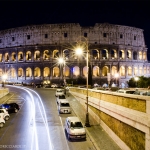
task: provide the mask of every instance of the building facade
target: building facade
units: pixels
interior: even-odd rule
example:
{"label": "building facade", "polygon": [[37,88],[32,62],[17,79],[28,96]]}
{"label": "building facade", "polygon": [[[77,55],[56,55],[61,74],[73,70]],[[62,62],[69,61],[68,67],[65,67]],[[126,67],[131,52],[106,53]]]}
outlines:
{"label": "building facade", "polygon": [[[130,78],[138,76],[142,76],[150,77],[150,64],[147,59],[147,49],[144,38],[143,30],[138,28],[126,26],[109,24],[107,23],[97,23],[93,26],[87,27],[82,27],[77,23],[69,23],[67,24],[52,24],[34,25],[15,28],[0,31],[0,76],[1,82],[3,74],[7,74],[7,82],[31,83],[32,82],[39,83],[48,80],[52,83],[59,83],[64,77],[67,81],[69,79],[73,81],[77,79],[80,75],[81,77],[86,78],[87,71],[86,62],[86,52],[88,51],[89,60],[89,64],[91,67],[92,73],[93,83],[97,83],[101,85],[108,82],[109,79],[111,84],[116,81],[116,79],[119,80],[119,84],[125,84]],[[78,46],[82,46],[85,51],[81,57],[77,56],[75,52]],[[62,57],[66,62],[62,64],[58,63],[58,58]],[[115,75],[117,72],[119,75],[118,79]]]}

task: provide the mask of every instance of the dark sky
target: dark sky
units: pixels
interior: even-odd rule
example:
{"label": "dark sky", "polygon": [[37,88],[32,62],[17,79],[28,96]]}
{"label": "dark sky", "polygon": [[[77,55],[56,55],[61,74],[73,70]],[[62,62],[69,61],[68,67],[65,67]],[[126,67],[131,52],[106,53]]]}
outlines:
{"label": "dark sky", "polygon": [[29,0],[23,1],[14,1],[16,0],[11,1],[5,0],[0,2],[0,30],[11,28],[19,27],[27,25],[43,24],[64,23],[78,23],[82,26],[93,26],[97,23],[103,23],[105,22],[113,24],[123,25],[136,27],[144,30],[145,41],[148,49],[148,58],[150,61],[150,5],[148,0],[79,0],[45,0],[37,1],[39,0],[27,1]]}

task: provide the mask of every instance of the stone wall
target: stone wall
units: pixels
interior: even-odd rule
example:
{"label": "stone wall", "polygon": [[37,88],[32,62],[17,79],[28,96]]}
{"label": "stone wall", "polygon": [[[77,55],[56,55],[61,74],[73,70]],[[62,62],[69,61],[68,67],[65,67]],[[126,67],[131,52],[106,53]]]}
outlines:
{"label": "stone wall", "polygon": [[[104,91],[89,90],[89,99],[88,103],[89,108],[89,112],[97,121],[111,137],[123,150],[149,150],[150,148],[150,100],[148,96],[143,96],[137,95],[139,96],[128,94],[124,94],[112,92]],[[75,88],[71,88],[70,91],[80,102],[86,109],[86,91],[85,89]]]}

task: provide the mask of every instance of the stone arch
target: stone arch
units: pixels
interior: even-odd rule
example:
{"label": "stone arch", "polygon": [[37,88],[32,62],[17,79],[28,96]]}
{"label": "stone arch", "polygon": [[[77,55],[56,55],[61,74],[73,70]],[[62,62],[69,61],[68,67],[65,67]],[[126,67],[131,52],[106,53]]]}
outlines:
{"label": "stone arch", "polygon": [[44,68],[43,76],[45,77],[49,77],[50,75],[50,69],[47,67]]}
{"label": "stone arch", "polygon": [[18,61],[23,61],[23,52],[21,51],[19,52],[18,53]]}
{"label": "stone arch", "polygon": [[143,73],[142,74],[143,70],[142,67],[139,67],[139,74],[142,75]]}
{"label": "stone arch", "polygon": [[138,68],[136,67],[134,67],[134,75],[137,76],[138,74]]}
{"label": "stone arch", "polygon": [[137,60],[137,52],[135,50],[133,53],[133,60]]}
{"label": "stone arch", "polygon": [[107,76],[108,71],[108,67],[106,66],[105,65],[102,69],[102,76]]}
{"label": "stone arch", "polygon": [[78,76],[80,75],[80,68],[78,66],[74,66],[76,67],[73,67],[73,75]]}
{"label": "stone arch", "polygon": [[31,61],[32,58],[31,51],[27,51],[26,54],[26,59],[27,61]]}
{"label": "stone arch", "polygon": [[132,55],[131,50],[127,50],[127,58],[130,59],[132,58]]}
{"label": "stone arch", "polygon": [[147,59],[146,56],[147,58],[146,52],[143,52],[143,60],[147,60]]}
{"label": "stone arch", "polygon": [[99,59],[99,51],[95,49],[93,49],[92,52],[92,58],[96,60],[97,59]]}
{"label": "stone arch", "polygon": [[59,58],[60,55],[59,50],[54,50],[53,53],[53,58]]}
{"label": "stone arch", "polygon": [[125,68],[126,67],[122,66],[120,68],[120,76],[125,76]]}
{"label": "stone arch", "polygon": [[60,75],[60,71],[59,67],[54,67],[53,70],[53,77],[59,77]]}
{"label": "stone arch", "polygon": [[0,62],[2,62],[3,61],[2,56],[2,54],[0,54]]}
{"label": "stone arch", "polygon": [[49,60],[50,58],[50,54],[49,50],[44,50],[43,55],[43,60]]}
{"label": "stone arch", "polygon": [[108,59],[108,50],[107,49],[103,49],[102,52],[102,59]]}
{"label": "stone arch", "polygon": [[68,59],[69,59],[70,55],[70,53],[68,49],[64,49],[66,50],[63,50],[63,58]]}
{"label": "stone arch", "polygon": [[98,66],[94,66],[93,69],[93,76],[97,77],[98,75],[99,77],[99,67]]}
{"label": "stone arch", "polygon": [[68,66],[65,66],[63,69],[63,76],[68,77],[69,77],[70,73],[70,70]]}
{"label": "stone arch", "polygon": [[34,77],[40,77],[41,75],[41,71],[39,67],[36,67],[34,70]]}
{"label": "stone arch", "polygon": [[143,52],[139,51],[139,59],[142,60],[142,53]]}
{"label": "stone arch", "polygon": [[8,62],[9,60],[9,55],[7,51],[4,56],[5,58],[5,62]]}
{"label": "stone arch", "polygon": [[26,67],[26,77],[31,77],[32,75],[32,70],[29,66],[27,69]]}
{"label": "stone arch", "polygon": [[119,57],[120,59],[124,59],[125,58],[125,54],[124,50],[120,50],[119,53]]}
{"label": "stone arch", "polygon": [[16,61],[16,52],[12,52],[11,59],[12,61]]}
{"label": "stone arch", "polygon": [[117,51],[114,49],[112,49],[111,52],[111,59],[116,59],[117,57]]}
{"label": "stone arch", "polygon": [[23,68],[18,68],[18,77],[23,77],[24,75]]}
{"label": "stone arch", "polygon": [[112,66],[112,72],[111,70],[113,77],[117,72],[117,67],[116,66]]}
{"label": "stone arch", "polygon": [[87,77],[87,66],[86,66],[84,67],[83,68],[83,76]]}
{"label": "stone arch", "polygon": [[16,76],[16,69],[15,68],[11,68],[10,73],[12,78],[15,78]]}
{"label": "stone arch", "polygon": [[40,60],[40,51],[38,50],[37,49],[34,53],[34,60]]}
{"label": "stone arch", "polygon": [[132,67],[129,66],[127,69],[127,74],[128,76],[132,76]]}

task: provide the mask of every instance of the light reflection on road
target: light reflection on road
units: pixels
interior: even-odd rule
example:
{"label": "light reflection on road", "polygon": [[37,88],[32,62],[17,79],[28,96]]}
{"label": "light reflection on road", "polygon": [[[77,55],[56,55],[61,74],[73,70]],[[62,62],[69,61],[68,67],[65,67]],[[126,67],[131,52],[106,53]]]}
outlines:
{"label": "light reflection on road", "polygon": [[[15,85],[15,87],[26,91],[29,95],[31,99],[31,103],[30,107],[31,105],[30,111],[31,109],[31,121],[29,122],[32,122],[33,130],[32,135],[31,150],[41,150],[41,149],[43,146],[46,147],[47,150],[52,150],[53,148],[49,132],[48,120],[46,114],[44,106],[42,101],[41,98],[37,92],[31,89],[23,87],[16,87]],[[42,124],[42,133],[41,130],[36,120],[37,115],[38,113],[38,118],[40,115],[40,122],[43,122],[44,126]],[[43,142],[41,140],[45,141],[44,142],[44,145],[42,144]],[[44,135],[43,133],[44,131]]]}

